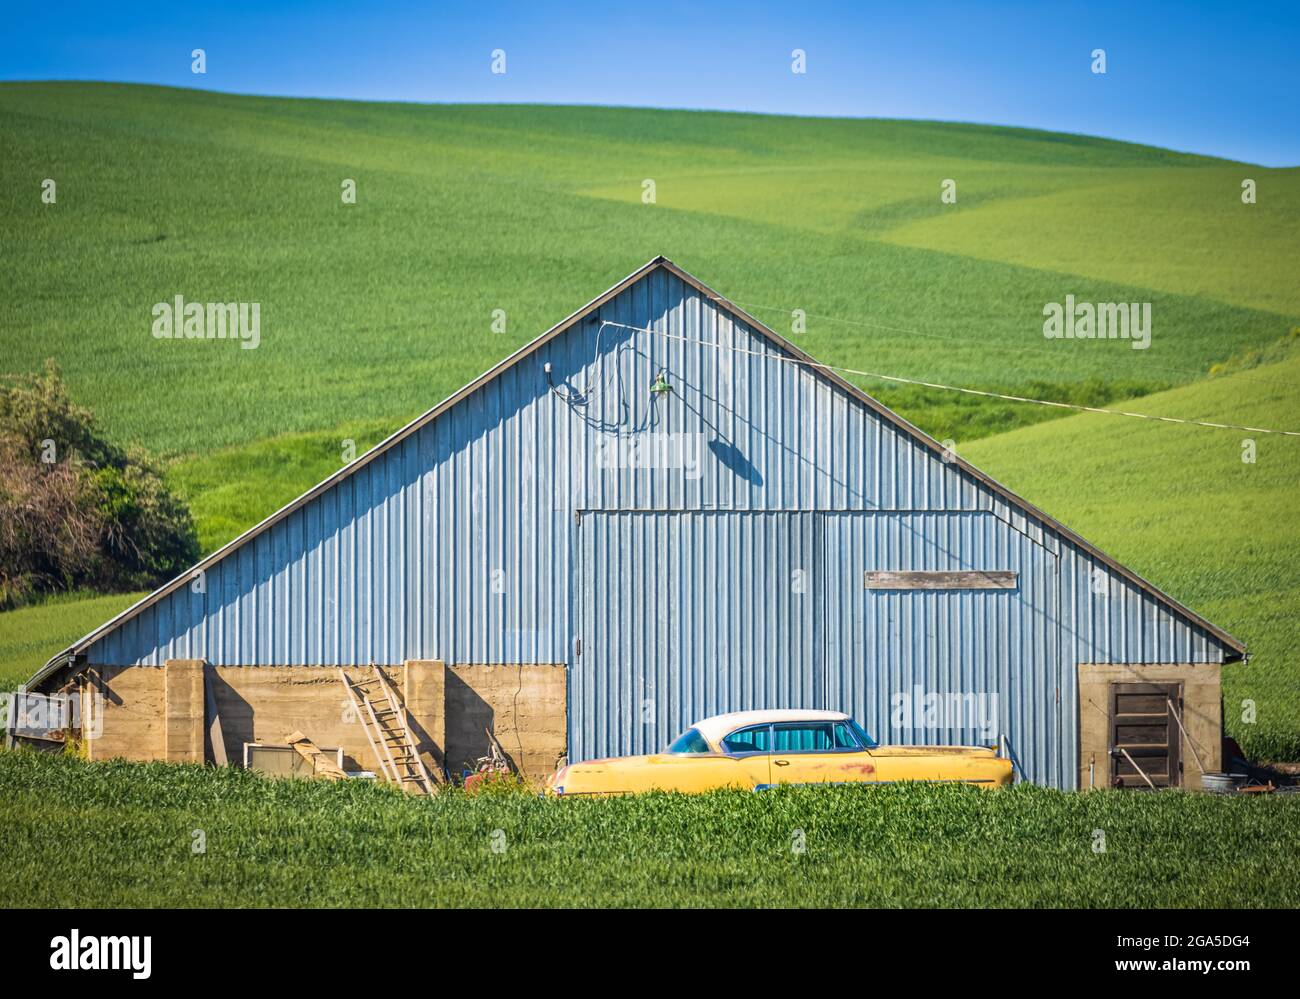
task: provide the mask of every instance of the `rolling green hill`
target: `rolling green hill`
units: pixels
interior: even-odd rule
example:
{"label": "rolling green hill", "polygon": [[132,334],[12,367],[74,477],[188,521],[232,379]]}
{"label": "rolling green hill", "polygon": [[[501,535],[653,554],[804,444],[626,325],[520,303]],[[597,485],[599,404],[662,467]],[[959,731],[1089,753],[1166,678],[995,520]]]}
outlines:
{"label": "rolling green hill", "polygon": [[[1081,136],[972,125],[599,108],[415,105],[272,99],[121,84],[0,84],[0,373],[35,369],[48,355],[59,359],[76,401],[92,407],[111,436],[162,452],[210,551],[338,467],[345,437],[364,449],[656,254],[664,253],[786,334],[795,307],[810,315],[801,346],[828,363],[1015,394],[1296,428],[1298,364],[1280,343],[1300,322],[1300,174]],[[1229,729],[1256,752],[1300,758],[1300,664],[1292,648],[1300,591],[1293,514],[1300,439],[1260,438],[1257,462],[1241,463],[1241,435],[1100,417],[1062,418],[1059,410],[865,381],[871,392],[1250,645],[1256,659],[1228,672]],[[47,604],[0,616],[0,683],[9,687],[124,601],[121,596]],[[255,351],[227,342],[156,341],[150,334],[153,304],[174,299],[259,302],[262,341]],[[1045,303],[1076,300],[1152,303],[1152,347],[1138,352],[1125,341],[1047,341],[1041,333]],[[1240,722],[1241,699],[1258,700],[1258,722]],[[1258,204],[1241,204],[1241,180],[1257,182]],[[508,333],[490,332],[493,309],[507,311]],[[957,182],[957,204],[940,202],[943,180]],[[343,180],[357,182],[357,204],[340,201]],[[40,200],[45,178],[57,182],[56,204]],[[1230,376],[1208,379],[1211,369],[1235,358]],[[655,181],[655,203],[642,203],[644,180]]]}
{"label": "rolling green hill", "polygon": [[[1300,317],[1292,262],[1300,228],[1300,175],[1080,136],[966,125],[598,108],[408,105],[258,98],[140,86],[42,83],[0,85],[0,209],[6,245],[0,336],[4,370],[33,369],[46,355],[59,358],[75,396],[96,408],[109,432],[169,454],[207,452],[281,433],[329,430],[348,420],[407,420],[656,254],[663,253],[785,332],[795,307],[813,316],[803,345],[828,362],[934,380],[1106,399],[1186,383],[1226,356],[1276,340]],[[1123,342],[1064,344],[1043,341],[1042,308],[1068,294],[1090,301],[1151,301],[1157,326],[1151,349],[1136,352]],[[151,338],[152,306],[180,294],[190,300],[259,302],[263,337],[256,351],[227,342],[162,341]],[[959,406],[934,394],[883,389],[884,399],[937,436],[963,441],[1053,414],[1024,407]],[[1240,204],[1239,174],[1260,184],[1260,204]],[[943,179],[957,181],[958,204],[939,202]],[[508,312],[507,334],[490,332],[493,309]],[[341,204],[343,180],[357,181],[357,204]],[[41,203],[41,183],[57,183],[57,204]],[[643,180],[656,181],[656,204],[641,203]]]}

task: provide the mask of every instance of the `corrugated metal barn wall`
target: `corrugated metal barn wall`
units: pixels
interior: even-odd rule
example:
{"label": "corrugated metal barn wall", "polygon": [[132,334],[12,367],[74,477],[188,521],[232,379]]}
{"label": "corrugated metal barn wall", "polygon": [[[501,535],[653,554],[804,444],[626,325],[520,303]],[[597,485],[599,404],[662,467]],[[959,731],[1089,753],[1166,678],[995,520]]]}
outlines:
{"label": "corrugated metal barn wall", "polygon": [[[804,683],[808,697],[856,711],[879,729],[888,718],[882,698],[912,680],[934,691],[980,692],[995,682],[1016,714],[1005,721],[1036,780],[1073,787],[1077,720],[1074,668],[1080,662],[1209,662],[1223,659],[1220,643],[804,366],[783,363],[780,348],[673,275],[658,268],[598,308],[598,319],[667,333],[665,337],[585,319],[213,566],[199,586],[181,588],[101,638],[88,650],[91,663],[129,664],[202,657],[215,664],[359,664],[429,658],[478,663],[563,662],[571,667],[571,743],[574,757],[657,745],[684,723],[711,710],[787,703]],[[1022,587],[1009,596],[929,601],[924,594],[869,595],[862,587],[860,568],[1020,568]],[[700,441],[699,462],[691,469],[609,468],[611,455],[642,431]],[[623,691],[654,678],[664,686],[628,725],[612,725],[610,704],[592,701],[598,661]],[[593,586],[625,602],[640,596],[650,617],[599,625],[614,609]],[[794,647],[803,665],[785,687],[759,685]],[[774,596],[797,571],[820,610]],[[599,518],[618,511],[669,515],[633,530]],[[761,526],[751,516],[765,511],[807,515]],[[661,369],[673,392],[656,401],[648,388]],[[650,624],[675,631],[676,644],[645,635]],[[670,523],[672,516],[707,512],[716,519],[709,529],[697,518]],[[927,733],[881,731],[897,741],[923,741]],[[732,635],[721,662],[709,635]],[[709,673],[723,668],[736,682],[719,687]],[[841,524],[830,513],[864,515]]]}

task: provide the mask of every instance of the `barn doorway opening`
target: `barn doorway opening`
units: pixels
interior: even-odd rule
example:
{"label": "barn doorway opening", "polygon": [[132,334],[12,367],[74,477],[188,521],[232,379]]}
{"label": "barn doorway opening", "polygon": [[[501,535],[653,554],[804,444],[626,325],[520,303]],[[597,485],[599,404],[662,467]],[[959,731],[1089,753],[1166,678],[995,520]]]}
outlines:
{"label": "barn doorway opening", "polygon": [[1111,682],[1110,687],[1110,736],[1113,786],[1129,788],[1176,787],[1181,785],[1180,737],[1176,714],[1183,711],[1183,693],[1181,683]]}

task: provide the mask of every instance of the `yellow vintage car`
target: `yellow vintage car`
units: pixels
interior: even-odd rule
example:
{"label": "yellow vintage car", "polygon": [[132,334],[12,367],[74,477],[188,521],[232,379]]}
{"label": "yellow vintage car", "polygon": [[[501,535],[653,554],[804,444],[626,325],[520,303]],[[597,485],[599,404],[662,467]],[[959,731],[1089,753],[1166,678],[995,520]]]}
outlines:
{"label": "yellow vintage car", "polygon": [[923,746],[880,746],[845,713],[820,710],[763,710],[722,714],[699,721],[659,754],[594,760],[564,766],[546,781],[547,795],[610,795],[659,790],[693,793],[728,787],[762,790],[785,784],[928,782],[960,782],[993,789],[1012,782],[1012,762],[985,747]]}

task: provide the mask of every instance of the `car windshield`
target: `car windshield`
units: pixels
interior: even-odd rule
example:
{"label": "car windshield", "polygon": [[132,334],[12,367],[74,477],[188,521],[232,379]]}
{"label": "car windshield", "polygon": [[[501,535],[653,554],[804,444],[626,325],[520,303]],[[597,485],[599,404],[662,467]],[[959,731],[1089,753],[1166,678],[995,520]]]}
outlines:
{"label": "car windshield", "polygon": [[684,754],[695,753],[708,753],[712,751],[708,743],[699,731],[694,728],[690,728],[671,743],[667,750],[668,753]]}
{"label": "car windshield", "polygon": [[850,718],[849,723],[864,748],[875,748],[878,744],[866,731],[861,725],[854,720]]}

